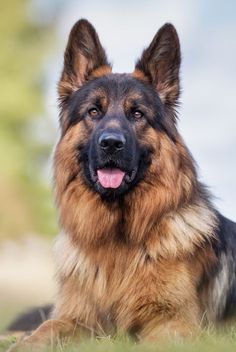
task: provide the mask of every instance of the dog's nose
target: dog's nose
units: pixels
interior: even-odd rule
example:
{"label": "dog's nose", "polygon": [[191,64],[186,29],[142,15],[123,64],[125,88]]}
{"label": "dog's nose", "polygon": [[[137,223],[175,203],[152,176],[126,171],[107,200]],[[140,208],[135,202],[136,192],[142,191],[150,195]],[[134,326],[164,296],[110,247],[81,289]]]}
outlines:
{"label": "dog's nose", "polygon": [[119,151],[123,149],[126,142],[125,136],[122,133],[118,132],[103,132],[100,136],[98,142],[102,150],[109,153],[113,153],[117,151]]}

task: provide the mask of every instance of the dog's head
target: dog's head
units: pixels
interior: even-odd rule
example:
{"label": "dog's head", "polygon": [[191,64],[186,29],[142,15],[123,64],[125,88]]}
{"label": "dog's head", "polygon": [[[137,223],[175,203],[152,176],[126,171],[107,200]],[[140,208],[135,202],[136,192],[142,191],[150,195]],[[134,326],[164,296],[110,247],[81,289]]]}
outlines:
{"label": "dog's head", "polygon": [[[80,20],[74,26],[71,31],[64,59],[64,67],[59,86],[59,93],[61,112],[61,127],[62,135],[57,148],[56,159],[56,166],[61,165],[59,178],[64,180],[64,188],[71,182],[83,182],[96,193],[100,194],[103,199],[114,200],[133,190],[136,185],[143,180],[150,178],[151,171],[158,159],[162,160],[160,143],[162,139],[162,148],[173,148],[176,144],[178,136],[175,124],[175,108],[178,102],[179,86],[180,47],[177,33],[172,24],[165,24],[157,33],[150,45],[143,53],[132,74],[112,74],[110,65],[95,30],[90,23],[85,20]],[[160,160],[158,170],[160,178],[163,172]]]}

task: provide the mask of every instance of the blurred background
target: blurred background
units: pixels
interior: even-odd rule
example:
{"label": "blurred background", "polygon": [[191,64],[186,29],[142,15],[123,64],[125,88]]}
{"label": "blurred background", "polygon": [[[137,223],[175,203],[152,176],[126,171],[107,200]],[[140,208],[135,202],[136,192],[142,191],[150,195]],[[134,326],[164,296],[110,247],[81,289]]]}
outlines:
{"label": "blurred background", "polygon": [[51,188],[51,153],[58,136],[56,86],[62,68],[63,54],[70,28],[76,20],[82,17],[86,18],[94,24],[116,72],[129,72],[133,70],[134,64],[145,46],[149,44],[158,28],[166,22],[172,22],[178,30],[182,47],[182,104],[179,110],[179,127],[186,142],[200,167],[199,171],[202,181],[209,185],[215,197],[215,203],[220,211],[225,215],[236,221],[236,31],[236,2],[232,0],[223,1],[219,0],[178,0],[146,0],[102,0],[98,1],[86,0],[12,0],[0,2],[0,77],[1,83],[0,106],[0,330],[4,329],[12,318],[27,307],[52,302],[55,294],[55,285],[53,274],[52,245],[58,230]]}

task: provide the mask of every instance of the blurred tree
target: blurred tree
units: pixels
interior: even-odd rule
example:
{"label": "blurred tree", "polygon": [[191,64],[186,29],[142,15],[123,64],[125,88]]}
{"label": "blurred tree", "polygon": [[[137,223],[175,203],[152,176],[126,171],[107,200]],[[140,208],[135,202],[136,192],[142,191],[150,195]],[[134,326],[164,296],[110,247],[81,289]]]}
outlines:
{"label": "blurred tree", "polygon": [[41,26],[34,24],[29,15],[28,9],[29,1],[25,0],[0,1],[0,41],[1,45],[0,62],[1,91],[0,98],[0,229],[0,238],[7,236],[15,236],[32,233],[49,234],[55,233],[56,229],[53,203],[48,184],[41,176],[41,170],[48,157],[50,146],[37,143],[32,136],[32,126],[30,129],[30,121],[43,112],[42,60],[45,56],[53,37],[53,29],[48,25]]}

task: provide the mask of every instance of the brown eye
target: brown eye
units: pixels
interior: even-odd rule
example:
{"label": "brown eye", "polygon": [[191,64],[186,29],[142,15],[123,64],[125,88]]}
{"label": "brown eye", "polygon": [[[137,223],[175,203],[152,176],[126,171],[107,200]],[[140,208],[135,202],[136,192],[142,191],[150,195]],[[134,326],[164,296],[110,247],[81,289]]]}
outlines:
{"label": "brown eye", "polygon": [[100,114],[99,113],[98,109],[94,108],[92,108],[88,110],[89,115],[92,117],[96,117]]}
{"label": "brown eye", "polygon": [[143,113],[141,111],[137,110],[136,109],[133,113],[133,116],[135,119],[139,119],[143,117]]}

